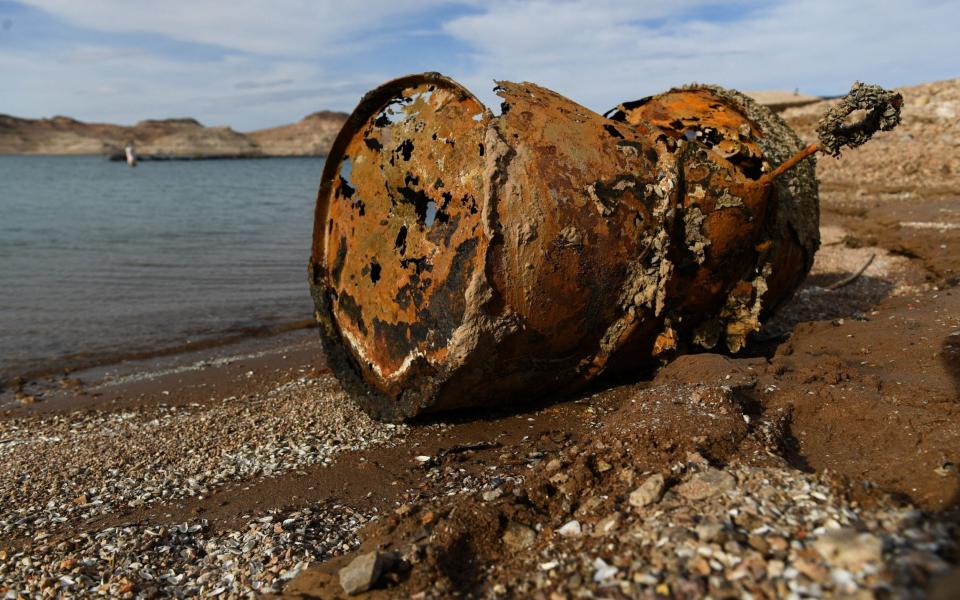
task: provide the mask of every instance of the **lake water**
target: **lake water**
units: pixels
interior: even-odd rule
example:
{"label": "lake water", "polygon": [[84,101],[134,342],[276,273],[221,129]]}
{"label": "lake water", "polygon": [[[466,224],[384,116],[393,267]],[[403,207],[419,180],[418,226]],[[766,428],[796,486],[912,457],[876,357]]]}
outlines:
{"label": "lake water", "polygon": [[144,162],[135,169],[97,157],[42,157],[0,156],[0,379],[28,371],[100,361],[140,353],[175,348],[312,318],[312,306],[306,282],[314,203],[324,160],[298,159]]}

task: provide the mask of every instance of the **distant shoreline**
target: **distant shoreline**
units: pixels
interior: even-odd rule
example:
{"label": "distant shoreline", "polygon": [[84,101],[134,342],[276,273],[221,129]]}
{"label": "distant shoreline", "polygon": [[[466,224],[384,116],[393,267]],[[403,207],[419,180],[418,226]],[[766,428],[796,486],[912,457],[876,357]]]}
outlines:
{"label": "distant shoreline", "polygon": [[[190,161],[215,160],[251,160],[274,159],[325,159],[328,155],[288,155],[284,154],[244,155],[217,154],[219,155],[137,155],[138,162]],[[118,154],[82,153],[76,154],[54,153],[34,153],[0,153],[0,158],[9,157],[71,158],[80,157],[100,158],[113,162],[125,162],[125,156]]]}
{"label": "distant shoreline", "polygon": [[0,155],[67,155],[74,156],[99,155],[114,160],[125,159],[125,148],[131,145],[139,160],[184,160],[286,157],[326,157],[348,114],[329,111],[318,111],[294,123],[250,132],[239,132],[225,126],[207,127],[193,118],[150,119],[128,126],[105,123],[87,123],[63,116],[41,119],[28,119],[0,114]]}
{"label": "distant shoreline", "polygon": [[[217,155],[202,155],[198,156],[190,155],[137,155],[137,162],[189,161],[206,160],[251,160],[274,159],[295,159],[312,158],[317,159],[326,158],[326,155],[241,155],[219,154]],[[105,157],[112,162],[126,162],[126,157],[122,154],[113,154]]]}

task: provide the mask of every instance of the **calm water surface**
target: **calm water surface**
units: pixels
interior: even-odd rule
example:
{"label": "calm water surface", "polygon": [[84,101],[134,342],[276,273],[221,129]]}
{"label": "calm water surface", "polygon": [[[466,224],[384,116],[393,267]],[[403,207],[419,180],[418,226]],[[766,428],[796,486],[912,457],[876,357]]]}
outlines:
{"label": "calm water surface", "polygon": [[306,263],[309,252],[314,201],[324,160],[298,159],[171,162],[146,162],[134,169],[96,157],[0,157],[0,378],[25,371],[178,346],[228,336],[252,327],[268,327],[312,318],[312,306],[306,284]]}

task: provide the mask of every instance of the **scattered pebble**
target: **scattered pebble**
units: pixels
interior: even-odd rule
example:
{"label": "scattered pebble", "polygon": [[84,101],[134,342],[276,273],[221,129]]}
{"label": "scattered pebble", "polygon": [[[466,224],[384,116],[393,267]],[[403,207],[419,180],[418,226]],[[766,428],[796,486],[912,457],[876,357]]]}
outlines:
{"label": "scattered pebble", "polygon": [[650,477],[639,487],[630,494],[628,501],[631,506],[638,508],[642,508],[659,501],[663,493],[665,485],[664,477],[660,474],[655,474]]}

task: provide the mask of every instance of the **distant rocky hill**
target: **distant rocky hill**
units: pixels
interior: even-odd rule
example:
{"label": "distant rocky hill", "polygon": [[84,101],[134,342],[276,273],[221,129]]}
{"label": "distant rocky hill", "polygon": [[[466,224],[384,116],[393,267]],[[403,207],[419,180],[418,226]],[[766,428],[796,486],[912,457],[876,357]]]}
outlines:
{"label": "distant rocky hill", "polygon": [[336,136],[343,125],[348,115],[340,112],[322,111],[313,113],[296,123],[251,132],[249,136],[253,138],[265,154],[272,156],[326,155],[331,147]]}
{"label": "distant rocky hill", "polygon": [[59,116],[47,119],[24,119],[0,114],[0,154],[28,154],[73,155],[89,154],[120,155],[127,144],[133,143],[139,156],[143,158],[238,158],[276,156],[323,156],[328,152],[334,138],[348,115],[342,113],[324,111],[312,114],[297,123],[248,133],[240,133],[228,127],[206,127],[194,119],[186,118],[142,121],[133,126],[81,122],[72,118]]}

